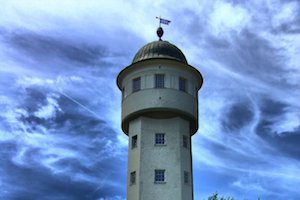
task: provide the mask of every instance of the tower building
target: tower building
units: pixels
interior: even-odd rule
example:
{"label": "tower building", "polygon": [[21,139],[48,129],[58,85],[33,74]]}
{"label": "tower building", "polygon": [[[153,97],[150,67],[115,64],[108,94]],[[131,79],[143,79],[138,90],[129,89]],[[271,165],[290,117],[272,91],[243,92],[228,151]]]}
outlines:
{"label": "tower building", "polygon": [[182,51],[174,45],[161,39],[163,31],[160,26],[157,31],[159,40],[145,45],[137,52],[131,64],[122,70],[117,77],[117,84],[122,93],[122,130],[129,138],[127,184],[127,200],[193,200],[193,191],[192,150],[191,136],[197,132],[198,128],[198,92],[203,83],[203,78],[199,71],[188,63]]}

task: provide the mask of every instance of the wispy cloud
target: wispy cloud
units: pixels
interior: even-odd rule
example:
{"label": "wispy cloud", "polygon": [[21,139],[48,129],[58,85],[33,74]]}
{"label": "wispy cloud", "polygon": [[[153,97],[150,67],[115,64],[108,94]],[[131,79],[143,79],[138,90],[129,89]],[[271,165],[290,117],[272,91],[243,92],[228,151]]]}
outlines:
{"label": "wispy cloud", "polygon": [[193,145],[195,198],[203,199],[220,188],[225,194],[239,198],[297,199],[299,192],[295,186],[299,184],[299,143],[300,139],[299,92],[300,66],[299,53],[300,13],[298,1],[187,1],[178,6],[167,1],[143,2],[49,1],[45,2],[27,1],[1,1],[0,42],[1,82],[0,87],[1,149],[1,186],[5,199],[98,199],[102,200],[125,199],[128,137],[121,132],[121,94],[115,82],[118,72],[130,64],[135,53],[145,44],[157,39],[155,32],[158,23],[155,18],[158,13],[172,21],[170,26],[165,26],[163,39],[175,44],[183,51],[189,62],[203,74],[204,84],[199,94],[199,131],[193,138]]}

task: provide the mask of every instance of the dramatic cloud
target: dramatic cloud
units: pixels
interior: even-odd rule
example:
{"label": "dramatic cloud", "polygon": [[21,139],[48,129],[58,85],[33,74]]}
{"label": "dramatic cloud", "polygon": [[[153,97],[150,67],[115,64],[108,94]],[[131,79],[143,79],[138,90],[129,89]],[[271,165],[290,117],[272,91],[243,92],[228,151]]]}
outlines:
{"label": "dramatic cloud", "polygon": [[300,102],[300,56],[300,1],[187,1],[179,5],[168,1],[133,1],[129,2],[119,1],[1,1],[0,24],[0,74],[0,131],[0,169],[1,199],[76,199],[121,200],[126,199],[127,167],[127,137],[121,130],[121,93],[116,85],[116,77],[121,70],[130,64],[136,52],[144,45],[158,39],[155,33],[158,23],[155,18],[158,14],[172,21],[169,26],[165,26],[163,39],[173,43],[183,51],[189,63],[200,71],[204,78],[204,84],[199,93],[199,131],[193,138],[194,199],[205,199],[217,190],[221,194],[242,199],[284,199],[295,200],[299,198],[300,172]]}

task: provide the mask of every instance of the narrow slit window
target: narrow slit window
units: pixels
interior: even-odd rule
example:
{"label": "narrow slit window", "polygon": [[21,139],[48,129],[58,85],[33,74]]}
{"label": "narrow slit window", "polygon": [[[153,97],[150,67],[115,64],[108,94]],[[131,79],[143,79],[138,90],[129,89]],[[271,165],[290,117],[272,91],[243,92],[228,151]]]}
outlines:
{"label": "narrow slit window", "polygon": [[182,138],[183,146],[184,147],[188,148],[188,140],[187,136],[184,135]]}
{"label": "narrow slit window", "polygon": [[125,96],[125,87],[123,87],[122,90],[122,97],[124,100]]}
{"label": "narrow slit window", "polygon": [[131,148],[136,148],[137,146],[137,135],[133,136],[132,137],[132,141]]}
{"label": "narrow slit window", "polygon": [[136,183],[136,172],[134,171],[135,172],[131,172],[130,177],[130,183],[131,185]]}
{"label": "narrow slit window", "polygon": [[189,173],[185,171],[184,174],[184,184],[189,184]]}
{"label": "narrow slit window", "polygon": [[164,88],[164,75],[163,74],[161,75],[155,75],[155,87],[158,88]]}
{"label": "narrow slit window", "polygon": [[138,78],[134,79],[133,82],[133,92],[139,91],[141,88],[141,80],[139,76]]}
{"label": "narrow slit window", "polygon": [[181,77],[179,77],[179,90],[186,92],[186,79],[185,79]]}

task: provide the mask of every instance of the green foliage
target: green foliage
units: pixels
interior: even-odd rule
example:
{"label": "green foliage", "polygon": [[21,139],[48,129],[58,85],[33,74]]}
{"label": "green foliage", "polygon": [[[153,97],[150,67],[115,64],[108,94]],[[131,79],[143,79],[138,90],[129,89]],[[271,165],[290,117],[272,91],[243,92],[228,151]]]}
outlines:
{"label": "green foliage", "polygon": [[[239,199],[235,199],[234,197],[229,197],[225,198],[223,195],[220,199],[218,197],[218,192],[216,192],[216,193],[209,197],[208,196],[208,200],[238,200]],[[249,199],[245,199],[243,200],[247,200]],[[260,200],[260,198],[257,199]]]}

